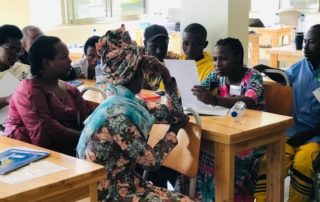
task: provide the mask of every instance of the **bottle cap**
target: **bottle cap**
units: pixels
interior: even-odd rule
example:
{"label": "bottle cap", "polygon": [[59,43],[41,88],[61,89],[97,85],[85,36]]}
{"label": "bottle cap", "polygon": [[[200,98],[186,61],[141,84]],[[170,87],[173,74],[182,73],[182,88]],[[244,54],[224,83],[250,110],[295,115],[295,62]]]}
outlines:
{"label": "bottle cap", "polygon": [[238,113],[236,111],[232,111],[231,114],[232,117],[237,117]]}

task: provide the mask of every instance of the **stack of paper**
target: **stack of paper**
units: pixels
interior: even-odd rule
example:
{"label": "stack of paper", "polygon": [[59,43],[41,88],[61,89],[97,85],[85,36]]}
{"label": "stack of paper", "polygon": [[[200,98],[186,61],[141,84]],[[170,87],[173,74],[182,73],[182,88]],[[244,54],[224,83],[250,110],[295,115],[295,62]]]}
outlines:
{"label": "stack of paper", "polygon": [[164,60],[165,65],[169,70],[172,77],[175,77],[181,96],[183,106],[188,107],[193,109],[200,114],[211,115],[218,115],[222,116],[226,115],[229,110],[229,108],[219,106],[215,106],[207,105],[197,99],[197,97],[193,95],[191,90],[194,85],[200,85],[200,81],[198,75],[196,64],[194,60]]}
{"label": "stack of paper", "polygon": [[[7,72],[0,80],[0,97],[6,97],[12,94],[18,85],[19,85],[20,81],[14,76],[9,72]],[[0,124],[4,124],[5,121],[7,117],[9,109],[9,107],[8,106],[1,109],[0,110]]]}

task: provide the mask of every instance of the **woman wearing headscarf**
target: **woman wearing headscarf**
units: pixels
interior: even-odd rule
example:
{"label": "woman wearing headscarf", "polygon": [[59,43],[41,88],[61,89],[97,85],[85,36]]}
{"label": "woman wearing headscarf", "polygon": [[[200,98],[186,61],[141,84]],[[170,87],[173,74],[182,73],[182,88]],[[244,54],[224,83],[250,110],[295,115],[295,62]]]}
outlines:
{"label": "woman wearing headscarf", "polygon": [[[79,158],[85,159],[105,166],[107,175],[106,179],[99,182],[98,187],[98,201],[191,201],[188,197],[154,186],[143,179],[134,170],[136,164],[148,170],[156,169],[160,166],[167,155],[173,149],[177,143],[176,135],[179,129],[184,126],[188,120],[187,116],[183,114],[183,111],[175,80],[170,75],[167,69],[155,58],[141,55],[139,48],[131,43],[130,36],[123,26],[116,30],[109,31],[101,38],[96,46],[98,52],[101,56],[108,85],[108,97],[104,102],[100,104],[92,114],[85,122],[85,127],[81,135],[77,150]],[[167,105],[149,106],[144,102],[135,98],[135,94],[141,90],[142,83],[145,77],[159,79],[160,76],[163,79],[167,96]],[[147,143],[148,134],[154,122],[171,124],[165,136],[152,148]]]}

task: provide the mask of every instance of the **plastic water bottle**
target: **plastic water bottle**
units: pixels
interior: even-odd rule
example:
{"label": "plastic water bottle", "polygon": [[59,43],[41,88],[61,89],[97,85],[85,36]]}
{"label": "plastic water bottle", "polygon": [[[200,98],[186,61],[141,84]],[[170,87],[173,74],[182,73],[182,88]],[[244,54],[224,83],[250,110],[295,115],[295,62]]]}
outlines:
{"label": "plastic water bottle", "polygon": [[228,113],[231,118],[237,121],[240,120],[240,119],[243,115],[246,109],[246,104],[244,102],[240,101],[236,102],[230,110],[229,113]]}
{"label": "plastic water bottle", "polygon": [[105,80],[105,76],[103,74],[103,66],[102,66],[100,61],[97,61],[95,69],[96,85],[96,86],[102,90],[104,90],[106,81]]}
{"label": "plastic water bottle", "polygon": [[305,15],[303,14],[301,14],[298,21],[297,32],[304,32],[304,21]]}
{"label": "plastic water bottle", "polygon": [[280,18],[279,20],[279,15],[277,12],[274,16],[274,25],[279,25],[279,24]]}

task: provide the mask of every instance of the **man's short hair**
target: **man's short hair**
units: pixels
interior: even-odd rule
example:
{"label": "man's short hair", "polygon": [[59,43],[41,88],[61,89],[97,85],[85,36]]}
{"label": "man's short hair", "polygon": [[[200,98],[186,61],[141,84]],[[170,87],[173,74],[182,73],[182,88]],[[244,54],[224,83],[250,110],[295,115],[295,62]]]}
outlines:
{"label": "man's short hair", "polygon": [[189,24],[184,30],[184,32],[185,32],[193,34],[199,34],[205,41],[207,38],[207,31],[204,26],[198,23],[191,23],[193,24]]}
{"label": "man's short hair", "polygon": [[154,40],[155,39],[159,37],[163,37],[167,39],[169,39],[168,33],[165,27],[160,25],[155,24],[150,26],[145,29],[144,36],[145,42],[149,42]]}
{"label": "man's short hair", "polygon": [[[33,41],[40,36],[44,34],[43,33],[40,28],[32,25],[28,25],[30,26],[27,26],[22,29],[23,37],[31,37],[29,38]],[[27,32],[31,32],[32,33],[31,35]]]}
{"label": "man's short hair", "polygon": [[[311,25],[310,30],[312,29],[319,33],[320,31],[320,24],[316,24],[312,26]],[[319,37],[320,39],[320,36],[318,36]]]}
{"label": "man's short hair", "polygon": [[84,45],[84,54],[87,55],[87,50],[90,46],[91,47],[95,48],[95,44],[98,42],[100,37],[98,36],[92,36],[88,38]]}
{"label": "man's short hair", "polygon": [[21,31],[17,26],[8,24],[7,24],[0,26],[0,44],[2,44],[6,43],[9,38],[12,38],[20,40],[23,36]]}

